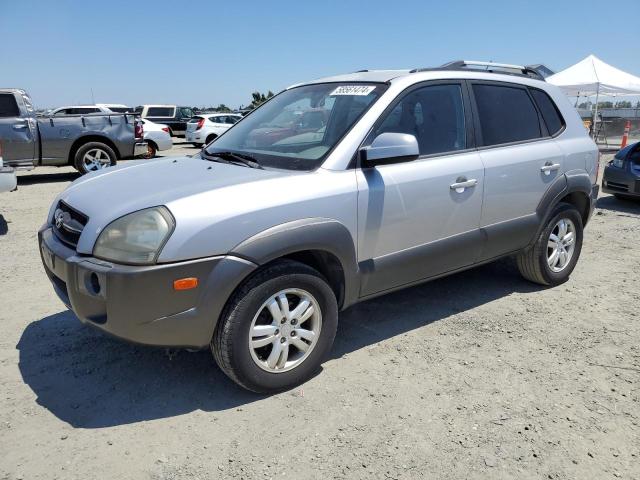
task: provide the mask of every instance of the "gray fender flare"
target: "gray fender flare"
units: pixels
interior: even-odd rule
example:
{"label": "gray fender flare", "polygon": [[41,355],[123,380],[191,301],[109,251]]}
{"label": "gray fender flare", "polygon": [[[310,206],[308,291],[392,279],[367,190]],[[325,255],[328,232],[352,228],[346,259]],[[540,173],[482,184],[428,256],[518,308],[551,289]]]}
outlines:
{"label": "gray fender flare", "polygon": [[545,226],[553,210],[563,197],[576,192],[583,193],[589,199],[591,195],[592,187],[592,183],[589,174],[582,170],[571,170],[560,176],[551,184],[543,196],[536,209],[536,214],[539,220],[539,225],[535,235],[531,241],[531,245],[536,241],[540,233]]}
{"label": "gray fender flare", "polygon": [[355,242],[349,230],[341,223],[335,220],[326,218],[308,218],[289,222],[272,227],[249,238],[234,247],[228,254],[248,260],[258,265],[264,265],[278,258],[295,253],[313,250],[326,252],[336,257],[340,263],[344,274],[344,287],[342,309],[357,301],[359,289],[359,278]]}

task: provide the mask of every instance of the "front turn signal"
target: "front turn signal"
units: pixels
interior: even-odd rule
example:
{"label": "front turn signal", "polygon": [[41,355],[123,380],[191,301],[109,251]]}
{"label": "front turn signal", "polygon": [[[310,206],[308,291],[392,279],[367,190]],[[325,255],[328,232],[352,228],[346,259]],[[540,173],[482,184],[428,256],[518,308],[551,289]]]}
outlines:
{"label": "front turn signal", "polygon": [[173,283],[174,290],[178,291],[194,289],[198,286],[198,279],[194,277],[187,277],[189,278],[176,279]]}

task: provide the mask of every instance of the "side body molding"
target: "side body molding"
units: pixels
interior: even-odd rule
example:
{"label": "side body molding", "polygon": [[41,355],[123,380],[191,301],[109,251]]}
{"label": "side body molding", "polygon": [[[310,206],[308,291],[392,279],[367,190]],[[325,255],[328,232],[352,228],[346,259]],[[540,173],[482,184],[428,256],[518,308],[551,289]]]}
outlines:
{"label": "side body molding", "polygon": [[359,277],[354,239],[348,229],[340,222],[326,218],[308,218],[289,222],[272,227],[245,240],[233,248],[229,254],[243,258],[259,265],[263,265],[271,261],[284,256],[306,251],[319,251],[328,253],[336,257],[340,263],[344,274],[344,290],[342,296],[342,309],[358,301]]}

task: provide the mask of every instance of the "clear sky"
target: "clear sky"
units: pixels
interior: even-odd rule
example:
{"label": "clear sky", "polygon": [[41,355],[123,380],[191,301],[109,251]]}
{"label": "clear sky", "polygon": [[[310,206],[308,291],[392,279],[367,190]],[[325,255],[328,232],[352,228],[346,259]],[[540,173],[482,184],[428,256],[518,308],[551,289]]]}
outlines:
{"label": "clear sky", "polygon": [[251,91],[278,91],[294,83],[323,76],[363,69],[431,67],[456,59],[491,60],[498,62],[522,64],[544,63],[557,72],[592,53],[612,65],[640,76],[640,32],[633,11],[639,0],[626,1],[602,12],[602,2],[583,0],[524,1],[516,0],[435,1],[423,0],[312,1],[172,0],[0,0],[0,87],[22,87],[30,92],[37,108],[91,102],[91,88],[97,102],[136,105],[146,103],[172,103],[202,106],[223,103],[233,107],[249,102]]}

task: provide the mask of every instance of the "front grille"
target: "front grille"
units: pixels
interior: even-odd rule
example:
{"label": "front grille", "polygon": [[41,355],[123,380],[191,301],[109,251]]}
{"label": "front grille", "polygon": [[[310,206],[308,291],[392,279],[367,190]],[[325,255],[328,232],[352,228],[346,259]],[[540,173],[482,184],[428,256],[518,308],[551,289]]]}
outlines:
{"label": "front grille", "polygon": [[53,230],[57,238],[66,244],[75,248],[78,242],[83,229],[88,221],[88,217],[74,209],[61,200],[54,213],[53,222]]}

